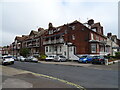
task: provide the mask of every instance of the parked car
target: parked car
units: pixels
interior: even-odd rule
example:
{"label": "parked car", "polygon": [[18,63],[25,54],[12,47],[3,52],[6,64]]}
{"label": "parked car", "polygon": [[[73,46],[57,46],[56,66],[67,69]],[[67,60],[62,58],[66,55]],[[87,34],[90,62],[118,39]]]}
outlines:
{"label": "parked car", "polygon": [[13,60],[12,56],[2,56],[2,65],[10,64],[14,64],[14,58]]}
{"label": "parked car", "polygon": [[57,55],[48,55],[45,60],[46,61],[51,61],[55,59],[53,58]]}
{"label": "parked car", "polygon": [[17,57],[12,56],[12,58],[16,61],[17,61]]}
{"label": "parked car", "polygon": [[30,56],[26,58],[25,61],[32,62],[38,62],[38,59],[32,56]]}
{"label": "parked car", "polygon": [[88,55],[84,55],[80,57],[78,61],[78,62],[89,63],[87,62],[92,62],[92,56]]}
{"label": "parked car", "polygon": [[20,61],[25,61],[26,58],[22,57],[24,56],[21,56],[17,57],[17,60]]}
{"label": "parked car", "polygon": [[2,64],[2,56],[0,54],[0,64]]}
{"label": "parked car", "polygon": [[98,63],[99,64],[105,64],[105,60],[109,58],[102,56],[93,56],[92,64]]}
{"label": "parked car", "polygon": [[67,61],[66,57],[62,55],[56,55],[53,60],[56,61]]}

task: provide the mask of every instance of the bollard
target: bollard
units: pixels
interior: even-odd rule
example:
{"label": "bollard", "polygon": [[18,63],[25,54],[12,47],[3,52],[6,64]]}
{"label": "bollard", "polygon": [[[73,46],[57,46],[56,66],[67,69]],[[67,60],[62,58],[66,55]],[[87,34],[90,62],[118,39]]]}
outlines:
{"label": "bollard", "polygon": [[108,65],[108,59],[105,59],[105,65]]}

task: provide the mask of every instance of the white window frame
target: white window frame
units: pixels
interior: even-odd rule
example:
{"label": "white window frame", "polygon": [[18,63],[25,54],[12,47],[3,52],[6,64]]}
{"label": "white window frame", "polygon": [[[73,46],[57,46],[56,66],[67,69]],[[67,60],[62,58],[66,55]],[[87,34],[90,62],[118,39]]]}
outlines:
{"label": "white window frame", "polygon": [[60,48],[59,50],[61,53],[62,49],[62,46],[58,47]]}
{"label": "white window frame", "polygon": [[75,30],[75,26],[72,26],[72,30]]}
{"label": "white window frame", "polygon": [[49,52],[51,52],[51,47],[49,45]]}
{"label": "white window frame", "polygon": [[92,31],[96,32],[97,31],[96,28],[93,28]]}
{"label": "white window frame", "polygon": [[72,35],[72,40],[75,40],[75,35]]}
{"label": "white window frame", "polygon": [[96,53],[97,51],[97,45],[95,44],[91,44],[91,53]]}
{"label": "white window frame", "polygon": [[53,34],[53,30],[49,30],[48,32],[49,34]]}
{"label": "white window frame", "polygon": [[48,52],[48,45],[45,49],[46,52]]}
{"label": "white window frame", "polygon": [[92,32],[91,35],[91,40],[94,40],[94,36]]}

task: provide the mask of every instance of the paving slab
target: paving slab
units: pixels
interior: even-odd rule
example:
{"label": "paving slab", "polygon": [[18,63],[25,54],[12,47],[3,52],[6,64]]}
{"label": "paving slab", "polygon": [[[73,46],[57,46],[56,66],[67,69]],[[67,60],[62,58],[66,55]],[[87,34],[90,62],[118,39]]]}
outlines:
{"label": "paving slab", "polygon": [[61,82],[61,81],[50,78],[49,77],[49,76],[46,77],[40,76],[36,74],[31,73],[31,72],[18,69],[6,66],[2,66],[3,71],[2,74],[3,79],[2,82],[2,88],[76,88],[75,86],[65,83]]}

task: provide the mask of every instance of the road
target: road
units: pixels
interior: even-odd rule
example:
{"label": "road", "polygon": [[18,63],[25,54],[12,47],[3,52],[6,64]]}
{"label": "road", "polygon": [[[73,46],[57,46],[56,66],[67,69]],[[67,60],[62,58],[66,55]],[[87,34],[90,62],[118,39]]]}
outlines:
{"label": "road", "polygon": [[19,69],[30,71],[36,73],[52,76],[58,78],[74,83],[82,86],[86,88],[118,88],[118,71],[114,70],[102,70],[90,68],[82,67],[67,66],[61,65],[46,64],[40,63],[36,63],[24,62],[20,62],[16,61],[14,65],[10,65],[8,66],[13,67]]}

